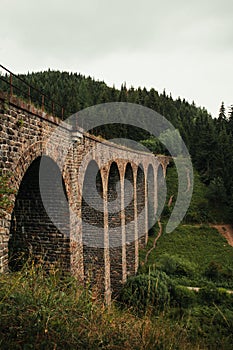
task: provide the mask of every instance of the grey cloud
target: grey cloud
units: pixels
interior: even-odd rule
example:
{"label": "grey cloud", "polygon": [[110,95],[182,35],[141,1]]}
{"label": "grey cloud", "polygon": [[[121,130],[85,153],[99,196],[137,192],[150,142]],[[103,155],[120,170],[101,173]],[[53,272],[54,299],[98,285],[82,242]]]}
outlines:
{"label": "grey cloud", "polygon": [[[233,0],[189,0],[144,0],[84,0],[0,0],[2,12],[0,24],[0,51],[1,61],[12,63],[12,67],[23,69],[36,70],[51,67],[66,70],[85,67],[87,73],[96,67],[95,76],[106,77],[108,65],[110,78],[113,82],[120,78],[122,81],[127,80],[127,74],[134,76],[136,81],[140,70],[142,73],[140,78],[144,85],[149,84],[145,77],[158,76],[158,70],[162,72],[161,84],[167,82],[166,77],[169,66],[174,67],[182,61],[183,70],[193,71],[189,61],[195,56],[195,67],[208,70],[208,61],[203,59],[204,55],[210,57],[213,66],[232,60],[233,20],[232,22]],[[231,71],[225,72],[226,80],[231,78]],[[165,57],[165,60],[156,59],[152,62],[151,57]],[[133,72],[131,58],[135,59]],[[125,56],[130,58],[124,63]],[[195,90],[199,93],[198,85]],[[143,56],[144,61],[139,60]]]}
{"label": "grey cloud", "polygon": [[228,1],[222,2],[220,7],[218,1],[208,2],[163,1],[111,1],[104,0],[96,1],[47,1],[43,0],[39,2],[30,0],[23,0],[24,7],[21,2],[8,2],[5,7],[14,11],[10,14],[11,24],[6,17],[2,19],[5,26],[5,36],[10,31],[19,44],[28,50],[40,54],[42,49],[49,55],[59,55],[63,58],[67,58],[70,54],[90,60],[110,52],[128,52],[146,50],[150,53],[158,51],[167,52],[171,50],[182,50],[186,48],[198,49],[199,45],[206,50],[213,49],[220,44],[230,43],[233,23],[229,19],[229,9],[232,9],[232,3]]}

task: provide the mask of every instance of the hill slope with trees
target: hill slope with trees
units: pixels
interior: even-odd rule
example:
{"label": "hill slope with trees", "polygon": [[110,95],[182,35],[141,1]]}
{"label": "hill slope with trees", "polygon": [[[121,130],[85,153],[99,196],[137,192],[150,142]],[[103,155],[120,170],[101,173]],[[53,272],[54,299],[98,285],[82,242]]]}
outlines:
{"label": "hill slope with trees", "polygon": [[[148,91],[146,88],[127,88],[125,83],[119,88],[109,87],[102,81],[96,81],[90,77],[86,77],[80,74],[49,70],[42,72],[31,73],[19,76],[25,81],[43,91],[45,95],[54,100],[64,107],[66,117],[89,106],[109,102],[126,102],[139,104],[152,109],[161,114],[171,122],[180,133],[191,155],[193,164],[200,176],[201,181],[207,186],[209,199],[218,212],[219,207],[224,214],[224,222],[231,222],[233,215],[233,147],[233,105],[227,111],[222,101],[218,119],[213,119],[206,109],[197,107],[194,102],[190,104],[186,100],[174,99],[164,91],[160,94],[153,88]],[[133,139],[141,142],[155,153],[163,153],[167,152],[159,142],[153,136],[141,129],[126,125],[108,124],[91,131],[107,139],[117,137]],[[32,101],[41,101],[41,97],[38,92],[31,90]],[[13,84],[20,88],[25,89],[21,81],[13,78]],[[0,89],[9,89],[5,83],[0,80]],[[51,106],[47,106],[47,110],[51,112]]]}

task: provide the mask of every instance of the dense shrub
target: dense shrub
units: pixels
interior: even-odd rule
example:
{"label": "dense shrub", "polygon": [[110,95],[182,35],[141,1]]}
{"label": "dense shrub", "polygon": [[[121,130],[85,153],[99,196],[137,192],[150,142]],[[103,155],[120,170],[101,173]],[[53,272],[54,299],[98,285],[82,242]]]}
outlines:
{"label": "dense shrub", "polygon": [[207,267],[205,271],[205,275],[209,278],[213,280],[218,280],[220,276],[222,271],[222,267],[221,264],[214,261],[211,261]]}
{"label": "dense shrub", "polygon": [[229,267],[224,266],[223,267],[221,263],[215,261],[211,261],[207,267],[204,272],[204,275],[212,281],[219,284],[226,286],[228,285],[228,283],[231,285],[233,278],[233,271],[232,267],[227,266]]}
{"label": "dense shrub", "polygon": [[122,291],[120,296],[120,300],[130,306],[134,307],[139,311],[145,311],[149,308],[163,309],[167,305],[169,304],[170,298],[171,280],[164,272],[156,270],[155,272],[151,272],[148,274],[142,274],[135,276],[129,278]]}
{"label": "dense shrub", "polygon": [[204,287],[199,290],[198,296],[200,304],[205,304],[209,305],[213,304],[222,305],[232,308],[233,300],[233,294],[229,293],[226,289],[222,288],[212,287]]}
{"label": "dense shrub", "polygon": [[197,303],[197,292],[196,292],[193,290],[188,289],[187,287],[178,285],[174,285],[172,289],[171,294],[172,303],[174,306],[178,306],[182,308],[187,308]]}
{"label": "dense shrub", "polygon": [[195,275],[196,264],[192,263],[185,258],[181,258],[175,255],[163,254],[160,258],[158,264],[158,265],[163,271],[169,275],[185,276],[192,277]]}

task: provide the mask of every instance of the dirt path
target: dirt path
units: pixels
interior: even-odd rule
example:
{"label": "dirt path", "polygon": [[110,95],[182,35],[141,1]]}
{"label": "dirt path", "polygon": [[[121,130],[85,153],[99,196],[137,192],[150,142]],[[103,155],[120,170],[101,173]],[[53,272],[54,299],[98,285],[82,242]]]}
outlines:
{"label": "dirt path", "polygon": [[226,225],[222,224],[224,225],[210,225],[213,227],[217,229],[221,235],[223,235],[227,240],[229,244],[229,245],[233,246],[233,227],[230,225]]}
{"label": "dirt path", "polygon": [[[199,292],[200,289],[202,289],[202,287],[192,287],[186,286],[187,289],[197,291],[195,292]],[[226,292],[230,294],[233,294],[233,291],[231,290],[227,290],[226,288]]]}
{"label": "dirt path", "polygon": [[149,255],[156,246],[156,244],[162,233],[162,225],[160,221],[160,219],[158,219],[159,231],[158,235],[155,237],[152,248],[149,250],[148,251],[146,255],[144,263],[146,264],[148,260]]}

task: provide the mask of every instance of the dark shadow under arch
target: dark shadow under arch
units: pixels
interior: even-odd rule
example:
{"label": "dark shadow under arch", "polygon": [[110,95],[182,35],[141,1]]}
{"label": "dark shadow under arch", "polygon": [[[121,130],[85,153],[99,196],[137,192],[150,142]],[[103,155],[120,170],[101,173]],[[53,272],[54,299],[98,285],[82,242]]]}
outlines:
{"label": "dark shadow under arch", "polygon": [[135,248],[135,224],[134,201],[134,188],[133,171],[132,167],[129,162],[126,167],[124,179],[124,203],[125,216],[126,232],[126,261],[127,275],[131,275],[135,273],[135,253],[136,255]]}
{"label": "dark shadow under arch", "polygon": [[[9,245],[9,268],[12,270],[20,270],[26,261],[33,260],[36,264],[41,263],[45,269],[49,269],[53,266],[59,267],[64,271],[70,270],[70,239],[69,235],[70,229],[70,222],[69,207],[64,182],[60,171],[56,163],[50,158],[46,156],[42,156],[35,159],[31,164],[24,175],[17,194],[11,219]],[[40,177],[40,164],[43,163],[43,178]],[[41,196],[41,183],[45,190],[43,200]]]}
{"label": "dark shadow under arch", "polygon": [[108,181],[108,216],[109,238],[110,267],[110,275],[112,292],[114,297],[118,293],[121,287],[122,281],[122,234],[121,219],[122,215],[121,208],[121,194],[120,175],[119,170],[117,165],[114,161],[110,166]]}
{"label": "dark shadow under arch", "polygon": [[150,164],[148,168],[147,175],[147,185],[148,203],[148,229],[149,233],[152,232],[152,228],[155,222],[155,190],[154,175],[154,171],[152,165]]}
{"label": "dark shadow under arch", "polygon": [[145,215],[142,215],[145,208],[145,176],[143,167],[141,164],[138,166],[137,173],[137,180],[136,184],[137,190],[137,213],[138,231],[139,243],[141,246],[145,246],[146,229],[145,226]]}
{"label": "dark shadow under arch", "polygon": [[104,292],[104,287],[105,267],[104,258],[104,216],[103,193],[103,184],[99,168],[96,162],[93,159],[88,165],[85,173],[82,191],[82,203],[81,207],[82,223],[83,251],[84,271],[85,281],[92,286],[94,285],[98,286],[98,290]]}

